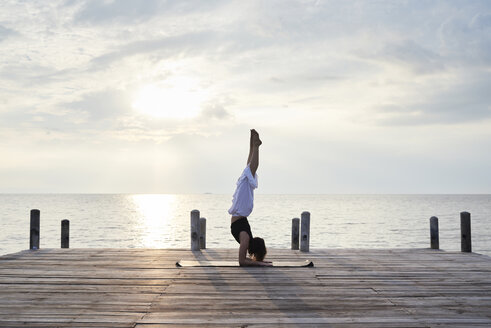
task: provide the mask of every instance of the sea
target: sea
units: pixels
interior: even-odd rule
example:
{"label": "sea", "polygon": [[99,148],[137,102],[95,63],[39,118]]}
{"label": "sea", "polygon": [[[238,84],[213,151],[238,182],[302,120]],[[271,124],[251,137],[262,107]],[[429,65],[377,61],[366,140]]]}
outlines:
{"label": "sea", "polygon": [[[254,209],[249,219],[253,234],[264,238],[268,247],[290,249],[292,218],[299,218],[304,211],[310,212],[310,249],[320,248],[430,248],[430,217],[435,216],[439,218],[440,248],[449,251],[460,251],[460,212],[471,212],[472,242],[473,252],[491,255],[491,195],[273,195],[256,193]],[[41,214],[40,239],[40,248],[60,248],[61,220],[68,219],[70,223],[70,248],[190,248],[190,212],[196,208],[207,221],[207,248],[234,248],[238,246],[230,233],[230,217],[227,211],[231,204],[232,195],[204,194],[0,194],[0,255],[29,249],[30,209],[39,209]]]}

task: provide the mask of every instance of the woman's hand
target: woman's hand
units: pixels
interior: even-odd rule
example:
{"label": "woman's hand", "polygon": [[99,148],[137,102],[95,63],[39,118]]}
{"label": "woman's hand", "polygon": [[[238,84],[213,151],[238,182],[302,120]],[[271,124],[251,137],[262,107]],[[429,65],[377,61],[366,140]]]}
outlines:
{"label": "woman's hand", "polygon": [[247,258],[242,261],[243,262],[239,261],[239,265],[242,266],[264,266],[271,267],[273,266],[272,262],[266,261],[257,261],[250,258]]}

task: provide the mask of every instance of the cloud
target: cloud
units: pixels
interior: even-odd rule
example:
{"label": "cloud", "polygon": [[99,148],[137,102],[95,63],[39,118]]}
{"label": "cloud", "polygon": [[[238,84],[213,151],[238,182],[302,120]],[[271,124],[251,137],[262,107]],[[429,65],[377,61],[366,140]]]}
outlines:
{"label": "cloud", "polygon": [[421,88],[419,96],[414,99],[408,99],[408,103],[393,103],[389,105],[380,106],[377,110],[379,115],[376,120],[379,124],[390,125],[407,125],[461,124],[491,120],[491,81],[491,73],[485,72],[480,73],[475,73],[462,80],[455,81],[452,85],[444,87],[436,86],[427,86],[426,89]]}
{"label": "cloud", "polygon": [[136,41],[121,45],[116,50],[105,53],[92,59],[91,62],[92,69],[103,69],[116,62],[132,56],[149,54],[153,57],[158,57],[154,62],[169,57],[176,57],[185,56],[191,54],[195,56],[199,54],[204,46],[212,43],[216,35],[207,31],[202,32],[192,33],[155,39],[149,39],[142,41]]}
{"label": "cloud", "polygon": [[406,41],[395,43],[389,43],[385,45],[383,49],[374,56],[378,61],[385,62],[391,62],[401,66],[404,66],[413,71],[414,74],[429,74],[442,71],[445,67],[444,60],[441,56],[423,47],[413,40],[404,40]]}
{"label": "cloud", "polygon": [[213,104],[208,104],[202,111],[200,116],[206,119],[218,119],[220,120],[229,118],[231,115],[225,108],[223,104],[217,103],[211,103]]}
{"label": "cloud", "polygon": [[[116,21],[123,21],[129,23],[140,22],[154,16],[165,3],[161,1],[155,0],[135,1],[129,0],[107,1],[89,1],[91,0],[85,2],[81,9],[77,13],[75,16],[75,22],[100,23],[110,23]],[[66,4],[71,5],[75,4],[72,0]]]}
{"label": "cloud", "polygon": [[[153,17],[165,15],[183,15],[195,12],[205,12],[216,8],[218,4],[223,3],[223,1],[172,1],[150,0],[141,1],[125,0],[110,0],[106,1],[92,0],[87,0],[74,17],[75,22],[80,23],[101,24],[118,23],[125,24],[146,22]],[[73,5],[77,3],[70,1],[65,5]]]}
{"label": "cloud", "polygon": [[[61,101],[67,97],[52,100],[53,95],[45,94],[46,101],[41,95],[37,95],[38,99],[31,105],[17,106],[15,110],[0,112],[0,129],[8,130],[14,127],[18,133],[37,130],[47,134],[54,133],[56,137],[67,139],[105,134],[118,128],[122,119],[132,114],[130,94],[124,90],[105,90],[82,94],[78,100],[67,102]],[[43,100],[51,105],[46,105]]]}
{"label": "cloud", "polygon": [[489,36],[491,33],[491,10],[488,6],[487,12],[473,12],[469,13],[465,10],[462,11],[468,15],[458,15],[449,18],[440,26],[439,31],[441,46],[441,52],[443,55],[453,59],[455,64],[464,64],[474,66],[491,65],[491,39]]}
{"label": "cloud", "polygon": [[[266,161],[281,167],[285,177],[294,172],[308,172],[311,182],[303,184],[304,178],[295,177],[304,192],[326,190],[331,181],[337,181],[330,191],[377,190],[377,178],[389,187],[394,186],[378,164],[390,163],[390,169],[397,173],[413,155],[408,149],[419,149],[418,158],[425,158],[441,148],[434,136],[447,140],[457,128],[469,136],[459,149],[473,149],[474,139],[487,140],[472,129],[477,125],[483,131],[489,131],[491,94],[491,5],[489,1],[456,2],[452,1],[229,1],[221,0],[203,1],[61,0],[52,2],[11,0],[5,3],[0,29],[0,134],[12,149],[36,149],[40,143],[57,146],[41,148],[50,153],[74,150],[82,157],[97,157],[89,145],[81,149],[79,145],[104,143],[107,147],[99,151],[110,158],[113,149],[127,147],[138,152],[140,158],[152,157],[154,149],[165,146],[165,160],[175,160],[175,166],[166,167],[171,180],[175,168],[182,169],[180,176],[206,176],[210,166],[223,173],[242,154],[240,133],[254,127],[264,132]],[[131,108],[134,95],[147,86],[195,90],[203,97],[201,111],[196,117],[187,119],[156,118]],[[271,192],[295,191],[282,176],[277,174]],[[344,188],[345,176],[354,176],[352,170],[359,170],[361,176],[374,177],[374,185],[367,179],[352,179],[352,186]],[[117,170],[114,164],[106,172],[127,176],[131,168]],[[301,149],[302,161],[291,161],[292,148]],[[226,146],[230,150],[225,163],[220,155]],[[368,143],[379,152],[367,151],[358,156]],[[16,152],[6,152],[4,157],[16,158]],[[415,180],[416,173],[407,175],[407,180]],[[412,143],[414,135],[425,136]],[[376,160],[378,154],[384,154],[383,161]],[[401,147],[401,141],[412,147]]]}
{"label": "cloud", "polygon": [[491,29],[491,13],[477,13],[472,19],[469,25],[472,29],[477,30],[479,30],[485,32]]}
{"label": "cloud", "polygon": [[1,25],[0,26],[0,42],[8,38],[9,37],[19,34],[15,30],[7,28]]}
{"label": "cloud", "polygon": [[72,111],[80,111],[88,114],[87,120],[94,122],[113,119],[129,114],[132,110],[131,105],[131,97],[130,93],[124,90],[106,90],[85,94],[80,100],[68,103],[63,106]]}
{"label": "cloud", "polygon": [[34,61],[27,56],[22,58],[23,64],[16,63],[8,64],[0,69],[0,75],[6,80],[12,81],[16,84],[22,87],[30,87],[38,85],[46,86],[47,84],[66,81],[71,73],[73,77],[73,71],[69,69],[64,69],[60,70]]}

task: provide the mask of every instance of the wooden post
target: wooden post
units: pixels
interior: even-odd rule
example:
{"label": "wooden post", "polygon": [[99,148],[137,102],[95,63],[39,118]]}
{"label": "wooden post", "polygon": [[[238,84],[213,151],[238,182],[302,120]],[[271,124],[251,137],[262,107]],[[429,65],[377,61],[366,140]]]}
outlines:
{"label": "wooden post", "polygon": [[200,249],[206,249],[206,218],[200,218],[199,222],[200,224],[200,236],[199,241],[200,245]]}
{"label": "wooden post", "polygon": [[466,212],[461,212],[460,214],[461,232],[461,251],[464,252],[472,252],[471,233],[471,220],[470,213]]}
{"label": "wooden post", "polygon": [[30,249],[33,250],[39,249],[40,241],[40,211],[37,209],[32,209],[30,212]]}
{"label": "wooden post", "polygon": [[299,231],[300,219],[298,218],[293,218],[292,221],[292,226],[291,245],[291,249],[294,250],[298,250],[299,248]]}
{"label": "wooden post", "polygon": [[439,237],[438,218],[434,216],[430,218],[430,238],[431,248],[434,249],[439,249]]}
{"label": "wooden post", "polygon": [[200,222],[199,224],[200,212],[197,210],[192,210],[191,213],[191,250],[194,251],[199,251],[200,249],[199,239],[200,233]]}
{"label": "wooden post", "polygon": [[310,213],[306,211],[303,211],[301,215],[301,233],[300,250],[303,252],[309,252],[310,231]]}
{"label": "wooden post", "polygon": [[69,248],[69,220],[66,219],[61,221],[61,248]]}

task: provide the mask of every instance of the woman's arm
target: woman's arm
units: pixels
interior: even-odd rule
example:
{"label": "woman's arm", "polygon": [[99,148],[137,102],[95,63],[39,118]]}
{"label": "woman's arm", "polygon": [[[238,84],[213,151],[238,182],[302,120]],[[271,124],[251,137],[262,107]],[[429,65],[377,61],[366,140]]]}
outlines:
{"label": "woman's arm", "polygon": [[239,265],[242,266],[272,266],[272,263],[265,262],[261,261],[255,261],[248,258],[247,257],[247,252],[249,245],[249,240],[250,240],[249,236],[246,231],[241,231],[239,236],[240,240],[239,255]]}
{"label": "woman's arm", "polygon": [[273,266],[271,262],[259,261],[257,261],[246,258],[246,264],[240,266],[264,266],[271,267]]}

